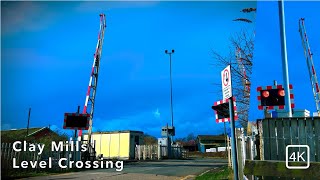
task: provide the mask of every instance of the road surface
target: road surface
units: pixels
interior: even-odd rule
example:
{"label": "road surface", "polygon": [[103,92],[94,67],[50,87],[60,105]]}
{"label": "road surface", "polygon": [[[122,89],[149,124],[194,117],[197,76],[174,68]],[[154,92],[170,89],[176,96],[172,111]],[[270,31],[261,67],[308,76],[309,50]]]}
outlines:
{"label": "road surface", "polygon": [[78,172],[68,173],[56,175],[47,176],[43,177],[33,177],[27,179],[38,180],[43,180],[41,179],[50,180],[74,179],[85,180],[107,179],[114,180],[132,180],[136,179],[141,180],[189,180],[206,171],[223,165],[227,165],[227,160],[221,159],[212,159],[200,158],[202,159],[186,160],[174,160],[152,161],[147,161],[135,162],[123,165],[123,171],[117,172],[115,168],[113,169],[101,169],[89,170]]}

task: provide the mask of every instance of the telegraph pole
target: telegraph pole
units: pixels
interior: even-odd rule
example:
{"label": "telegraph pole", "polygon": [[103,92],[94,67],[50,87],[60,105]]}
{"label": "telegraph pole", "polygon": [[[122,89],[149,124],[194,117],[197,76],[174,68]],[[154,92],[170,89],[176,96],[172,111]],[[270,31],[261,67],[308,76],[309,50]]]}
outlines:
{"label": "telegraph pole", "polygon": [[[174,52],[175,52],[172,48],[171,52],[168,52],[168,50],[165,50],[165,53],[168,54],[169,54],[170,66],[170,101],[171,117],[171,123],[173,130],[175,130],[174,128],[174,124],[173,109],[173,97],[172,82],[172,61],[171,57]],[[172,136],[171,135],[172,139],[172,143],[173,141],[173,137],[174,135],[173,134],[176,132],[173,132]]]}
{"label": "telegraph pole", "polygon": [[27,127],[27,135],[25,136],[28,136],[29,127],[30,121],[31,108],[29,108],[28,118]]}

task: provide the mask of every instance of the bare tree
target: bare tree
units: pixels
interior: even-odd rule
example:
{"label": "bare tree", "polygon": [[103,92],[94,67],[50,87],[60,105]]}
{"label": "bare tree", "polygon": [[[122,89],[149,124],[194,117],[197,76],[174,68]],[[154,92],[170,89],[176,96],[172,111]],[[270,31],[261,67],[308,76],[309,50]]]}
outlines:
{"label": "bare tree", "polygon": [[[254,39],[254,32],[247,29],[242,29],[241,31],[236,33],[230,37],[229,55],[224,55],[212,49],[212,53],[214,60],[214,65],[218,68],[222,69],[231,64],[232,83],[233,89],[233,95],[236,99],[238,119],[243,128],[247,127],[250,102],[250,89],[251,85],[250,80],[252,72],[253,61]],[[244,13],[256,12],[256,8],[247,8],[240,11]],[[232,21],[242,21],[246,23],[252,23],[252,20],[244,18],[239,18]],[[218,83],[214,83],[214,85],[220,88],[222,84]]]}
{"label": "bare tree", "polygon": [[153,136],[148,134],[144,134],[143,139],[145,145],[150,145],[157,144],[157,138]]}

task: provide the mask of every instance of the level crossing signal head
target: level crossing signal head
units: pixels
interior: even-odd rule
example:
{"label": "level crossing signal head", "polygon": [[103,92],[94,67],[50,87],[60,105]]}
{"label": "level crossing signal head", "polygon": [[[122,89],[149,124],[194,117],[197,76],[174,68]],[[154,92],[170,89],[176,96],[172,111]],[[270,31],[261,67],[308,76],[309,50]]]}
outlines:
{"label": "level crossing signal head", "polygon": [[229,109],[229,103],[223,103],[221,104],[212,106],[212,109],[216,111],[218,116],[218,119],[222,119],[231,117],[230,116]]}
{"label": "level crossing signal head", "polygon": [[285,92],[283,88],[279,89],[272,89],[260,90],[261,100],[261,106],[284,106],[285,104]]}
{"label": "level crossing signal head", "polygon": [[263,110],[264,108],[265,107],[271,110],[274,109],[284,109],[285,106],[288,106],[288,104],[286,104],[285,97],[289,97],[290,99],[291,104],[289,105],[291,108],[295,108],[294,101],[293,87],[290,83],[289,85],[289,93],[286,93],[283,86],[281,85],[270,86],[262,87],[263,86],[257,87],[257,89],[258,97],[257,97],[259,104],[258,103],[258,108],[259,110]]}
{"label": "level crossing signal head", "polygon": [[90,114],[86,114],[72,113],[65,113],[64,118],[64,122],[63,129],[71,129],[84,130],[88,130],[89,128]]}
{"label": "level crossing signal head", "polygon": [[[230,111],[229,104],[230,100],[229,99],[225,99],[215,102],[214,104],[211,108],[214,110],[215,114],[215,118],[217,123],[228,122],[230,122],[231,118],[230,115]],[[234,117],[233,115],[234,120],[236,120],[238,119],[238,115],[236,110],[237,110],[236,104],[235,97],[232,97],[233,103],[233,108],[230,110],[234,111]]]}

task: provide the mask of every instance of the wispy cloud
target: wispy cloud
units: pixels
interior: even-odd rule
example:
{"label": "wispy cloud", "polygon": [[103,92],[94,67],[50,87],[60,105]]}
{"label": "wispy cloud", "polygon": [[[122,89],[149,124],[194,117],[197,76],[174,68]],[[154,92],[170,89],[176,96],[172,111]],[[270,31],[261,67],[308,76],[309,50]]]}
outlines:
{"label": "wispy cloud", "polygon": [[1,20],[2,28],[2,35],[6,35],[26,31],[30,32],[39,31],[48,28],[51,22],[51,17],[55,14],[51,11],[47,11],[48,7],[49,9],[48,3],[44,2],[37,2],[20,1],[16,2],[1,2],[2,16]]}
{"label": "wispy cloud", "polygon": [[81,12],[104,12],[112,9],[125,8],[132,8],[147,7],[151,7],[156,5],[161,2],[157,1],[136,1],[132,2],[128,1],[121,1],[115,2],[117,1],[111,1],[107,2],[103,1],[93,2],[87,1],[85,2],[81,2],[79,6],[75,8],[76,11]]}
{"label": "wispy cloud", "polygon": [[158,107],[157,109],[154,113],[153,111],[154,116],[156,119],[160,119],[161,112],[160,114]]}
{"label": "wispy cloud", "polygon": [[50,65],[52,65],[53,59],[53,58],[48,55],[42,55],[31,48],[13,48],[9,49],[2,49],[2,62],[6,65],[23,66],[34,66],[34,64],[41,64],[41,66]]}

